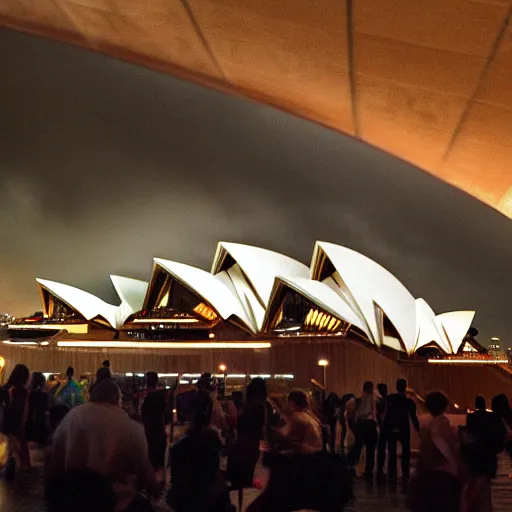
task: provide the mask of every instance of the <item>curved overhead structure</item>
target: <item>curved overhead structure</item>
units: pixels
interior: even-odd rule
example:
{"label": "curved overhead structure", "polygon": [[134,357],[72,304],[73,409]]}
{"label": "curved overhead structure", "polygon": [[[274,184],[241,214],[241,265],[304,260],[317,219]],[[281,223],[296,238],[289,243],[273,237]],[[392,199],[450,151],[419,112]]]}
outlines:
{"label": "curved overhead structure", "polygon": [[255,99],[338,130],[382,149],[413,164],[458,187],[512,218],[512,175],[509,168],[512,157],[512,105],[509,92],[512,70],[509,41],[512,33],[510,0],[453,0],[449,2],[438,0],[380,0],[292,2],[283,0],[168,0],[110,2],[106,0],[73,1],[69,0],[3,0],[0,4],[0,25],[70,43],[149,67],[217,89]]}

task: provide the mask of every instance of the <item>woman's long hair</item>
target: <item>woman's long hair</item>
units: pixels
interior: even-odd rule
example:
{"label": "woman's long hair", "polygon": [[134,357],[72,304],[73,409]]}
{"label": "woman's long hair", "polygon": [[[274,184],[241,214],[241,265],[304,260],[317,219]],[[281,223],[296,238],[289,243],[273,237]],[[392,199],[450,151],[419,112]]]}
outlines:
{"label": "woman's long hair", "polygon": [[22,388],[26,387],[30,377],[30,373],[28,367],[22,364],[17,364],[11,373],[7,382],[7,387]]}

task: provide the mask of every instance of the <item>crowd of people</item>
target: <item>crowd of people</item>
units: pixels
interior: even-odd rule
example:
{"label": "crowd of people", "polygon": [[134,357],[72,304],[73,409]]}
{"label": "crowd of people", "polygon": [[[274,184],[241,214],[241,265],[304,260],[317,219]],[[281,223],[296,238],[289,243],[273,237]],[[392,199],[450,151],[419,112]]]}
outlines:
{"label": "crowd of people", "polygon": [[[352,483],[364,449],[364,469],[361,475],[369,482],[396,481],[398,477],[397,446],[401,448],[401,476],[409,491],[408,506],[413,512],[488,512],[492,510],[490,481],[496,476],[497,456],[504,448],[512,455],[512,444],[509,434],[512,424],[512,410],[505,395],[495,396],[488,411],[483,397],[476,397],[474,411],[468,414],[465,426],[455,430],[445,414],[450,402],[444,393],[437,391],[427,394],[424,405],[430,415],[420,426],[415,400],[408,395],[406,381],[401,379],[396,382],[396,392],[389,394],[387,385],[366,382],[359,396],[290,391],[284,405],[268,395],[265,381],[257,377],[250,381],[243,392],[234,390],[230,400],[217,396],[216,380],[208,373],[203,374],[189,394],[189,411],[187,426],[175,442],[169,443],[167,424],[174,416],[179,405],[177,386],[161,386],[156,372],[145,373],[145,386],[136,413],[123,407],[122,393],[111,372],[109,361],[105,361],[90,387],[75,382],[73,367],[68,368],[63,379],[55,378],[48,382],[41,373],[31,373],[25,365],[17,365],[0,391],[1,428],[9,447],[9,456],[3,472],[6,479],[13,479],[17,469],[30,470],[29,442],[45,448],[45,495],[48,511],[150,512],[166,488],[165,502],[176,512],[230,512],[244,507],[244,489],[255,486],[255,471],[259,461],[267,469],[268,481],[259,495],[246,509],[250,512],[310,509],[328,512],[341,511],[352,498]],[[411,428],[417,431],[421,440],[415,471],[411,478]],[[230,491],[237,491],[237,508],[230,500]],[[167,469],[170,469],[170,486],[167,490]]]}

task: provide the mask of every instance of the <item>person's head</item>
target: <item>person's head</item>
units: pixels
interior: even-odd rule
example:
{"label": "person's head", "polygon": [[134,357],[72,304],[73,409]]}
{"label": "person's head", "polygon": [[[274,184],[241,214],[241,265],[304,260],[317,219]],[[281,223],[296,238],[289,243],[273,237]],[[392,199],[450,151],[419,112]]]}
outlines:
{"label": "person's head", "polygon": [[206,429],[209,427],[211,420],[213,405],[211,393],[206,390],[198,390],[194,397],[193,406],[193,412],[192,419],[190,423],[189,431],[201,431]]}
{"label": "person's head", "polygon": [[52,431],[55,431],[70,409],[66,404],[61,403],[57,403],[51,407],[49,413],[49,420]]}
{"label": "person's head", "polygon": [[294,390],[289,393],[287,400],[287,404],[289,408],[293,411],[301,411],[306,410],[310,408],[310,404],[307,395],[303,391],[299,390]]}
{"label": "person's head", "polygon": [[202,373],[196,384],[197,389],[200,390],[212,391],[213,389],[213,383],[212,374],[208,372]]}
{"label": "person's head", "polygon": [[366,394],[372,394],[374,389],[374,387],[373,382],[369,381],[368,381],[364,383],[363,388],[363,393]]}
{"label": "person's head", "polygon": [[121,392],[119,386],[111,379],[107,379],[97,383],[91,388],[90,395],[90,401],[96,403],[114,405],[121,406]]}
{"label": "person's head", "polygon": [[251,380],[246,389],[246,402],[249,406],[255,403],[264,403],[267,398],[267,388],[264,379],[260,378],[255,378]]}
{"label": "person's head", "polygon": [[407,380],[402,378],[397,380],[396,387],[398,393],[405,393],[407,389]]}
{"label": "person's head", "polygon": [[74,368],[70,366],[66,370],[66,377],[70,380],[72,380],[74,375]]}
{"label": "person's head", "polygon": [[158,378],[158,374],[155,372],[147,372],[145,376],[146,380],[146,386],[149,388],[153,389],[158,387],[158,383],[159,379]]}
{"label": "person's head", "polygon": [[379,383],[377,386],[377,389],[379,393],[382,397],[386,397],[388,393],[388,388],[387,384],[383,383]]}
{"label": "person's head", "polygon": [[44,388],[46,381],[45,376],[40,372],[34,372],[32,373],[31,382],[31,386],[32,390],[35,390]]}
{"label": "person's head", "polygon": [[492,411],[498,414],[503,417],[507,414],[510,408],[509,400],[505,394],[499,394],[492,398],[491,407]]}
{"label": "person's head", "polygon": [[486,410],[486,401],[484,397],[479,395],[480,396],[476,396],[475,401],[475,409],[478,410]]}
{"label": "person's head", "polygon": [[30,373],[28,367],[22,364],[17,364],[14,368],[9,377],[7,384],[10,387],[22,388],[26,386],[28,382],[30,377]]}
{"label": "person's head", "polygon": [[111,373],[110,368],[103,366],[97,370],[95,382],[97,383],[107,379],[111,379],[112,377]]}
{"label": "person's head", "polygon": [[444,392],[440,391],[434,391],[429,393],[426,397],[425,401],[425,405],[429,413],[434,417],[439,416],[445,412],[449,404],[449,400],[447,396]]}
{"label": "person's head", "polygon": [[72,471],[59,475],[48,483],[45,494],[47,509],[48,512],[89,512],[93,510],[96,512],[114,512],[116,504],[116,498],[110,482],[107,478],[100,475],[84,469]]}
{"label": "person's head", "polygon": [[110,369],[110,361],[108,360],[104,360],[102,364],[102,367]]}

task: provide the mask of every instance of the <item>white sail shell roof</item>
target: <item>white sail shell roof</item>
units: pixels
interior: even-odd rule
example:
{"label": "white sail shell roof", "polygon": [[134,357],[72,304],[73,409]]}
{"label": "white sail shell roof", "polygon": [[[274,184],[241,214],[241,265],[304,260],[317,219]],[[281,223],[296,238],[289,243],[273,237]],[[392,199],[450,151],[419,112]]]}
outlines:
{"label": "white sail shell roof", "polygon": [[246,314],[244,309],[237,298],[224,283],[222,278],[215,276],[210,273],[196,267],[176,262],[158,258],[153,261],[185,286],[208,302],[219,314],[223,319],[227,319],[233,315],[237,317],[252,331],[254,331],[254,325]]}
{"label": "white sail shell roof", "polygon": [[93,294],[72,286],[44,279],[37,279],[38,284],[44,288],[50,293],[62,301],[80,314],[87,320],[92,320],[96,317],[99,316],[106,320],[112,328],[117,329],[119,323],[117,315],[118,311],[118,307],[107,303]]}
{"label": "white sail shell roof", "polygon": [[309,274],[309,268],[302,263],[279,253],[257,247],[235,243],[223,242],[219,242],[212,268],[212,274],[216,274],[222,270],[228,270],[221,267],[227,252],[240,267],[247,278],[256,291],[264,307],[268,305],[274,284],[274,280],[276,276],[281,276],[290,278],[299,277],[308,278]]}
{"label": "white sail shell roof", "polygon": [[[394,325],[401,337],[409,353],[414,351],[416,339],[416,310],[415,299],[403,284],[387,270],[372,260],[353,250],[327,242],[316,242],[313,266],[319,261],[318,252],[323,251],[341,277],[347,289],[363,315],[375,343],[379,345],[384,344],[384,334],[377,321],[376,306],[380,308]],[[316,269],[312,268],[312,275]]]}
{"label": "white sail shell roof", "polygon": [[[388,271],[367,257],[352,250],[335,244],[318,241],[315,246],[311,268],[287,256],[261,248],[235,243],[219,242],[211,273],[192,266],[155,257],[154,262],[175,279],[210,304],[224,320],[236,318],[253,334],[264,334],[268,323],[268,311],[275,287],[281,283],[289,287],[326,311],[358,328],[367,335],[370,342],[402,350],[404,345],[409,354],[434,341],[445,353],[457,353],[468,331],[475,315],[474,311],[455,311],[436,316],[424,299],[415,299],[402,283]],[[37,279],[38,285],[62,301],[90,322],[101,316],[113,329],[120,329],[130,315],[142,309],[149,283],[125,277],[111,276],[112,283],[120,299],[120,306],[110,304],[92,294],[75,287],[49,280]],[[400,338],[386,336],[383,327],[383,313],[390,320],[398,332]]]}
{"label": "white sail shell roof", "polygon": [[443,350],[448,353],[452,352],[452,348],[448,339],[443,329],[439,329],[435,314],[432,309],[424,299],[420,298],[416,300],[417,322],[417,336],[415,350],[416,350],[432,342],[434,342]]}
{"label": "white sail shell roof", "polygon": [[141,310],[143,305],[148,286],[147,282],[131,278],[115,275],[111,275],[110,278],[115,289],[122,302],[126,304],[131,312],[130,314]]}
{"label": "white sail shell roof", "polygon": [[357,327],[367,334],[367,328],[365,324],[357,314],[353,310],[337,293],[324,283],[305,278],[286,278],[281,276],[276,278],[284,283],[292,289],[296,291],[327,312],[338,318],[347,322]]}
{"label": "white sail shell roof", "polygon": [[436,321],[438,326],[443,329],[450,342],[453,353],[457,353],[471,325],[475,315],[475,311],[455,311],[441,314],[436,317]]}

